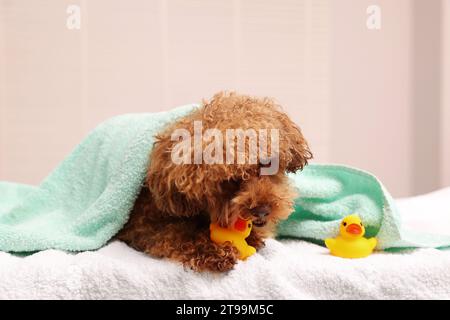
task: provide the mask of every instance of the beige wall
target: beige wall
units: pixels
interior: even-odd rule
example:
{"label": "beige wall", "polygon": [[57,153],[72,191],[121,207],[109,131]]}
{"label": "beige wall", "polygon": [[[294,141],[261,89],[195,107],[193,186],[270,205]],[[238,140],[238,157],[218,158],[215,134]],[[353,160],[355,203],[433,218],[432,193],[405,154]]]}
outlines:
{"label": "beige wall", "polygon": [[411,74],[411,0],[380,0],[375,2],[381,6],[382,17],[380,30],[369,30],[366,26],[366,8],[375,3],[370,0],[340,0],[332,2],[333,17],[332,28],[333,49],[332,54],[332,135],[330,147],[333,160],[363,168],[376,174],[395,195],[402,196],[412,193],[411,157],[412,149],[410,138],[411,134],[411,89],[410,84]]}
{"label": "beige wall", "polygon": [[441,89],[442,99],[441,145],[441,151],[442,149],[441,160],[442,172],[443,172],[441,184],[444,186],[450,186],[450,1],[443,1],[442,20],[444,24],[442,35],[442,55],[444,67],[443,68]]}
{"label": "beige wall", "polygon": [[59,161],[65,153],[69,152],[81,136],[80,127],[72,124],[80,122],[80,95],[79,86],[81,75],[77,62],[79,58],[80,33],[68,33],[66,28],[61,28],[61,24],[65,25],[65,5],[58,1],[43,1],[30,7],[30,1],[0,1],[1,23],[3,27],[3,48],[0,58],[2,62],[1,74],[3,78],[1,107],[1,138],[0,143],[1,179],[29,182],[36,182],[38,176],[42,177],[44,172],[49,172]]}
{"label": "beige wall", "polygon": [[413,21],[412,30],[414,35],[412,49],[412,55],[413,73],[411,78],[412,84],[411,90],[412,126],[411,138],[412,148],[411,158],[412,162],[412,190],[414,194],[420,194],[439,188],[442,174],[441,167],[441,121],[442,117],[441,110],[441,91],[445,89],[442,85],[442,62],[441,50],[443,46],[441,37],[442,31],[442,8],[443,0],[431,1],[413,0]]}
{"label": "beige wall", "polygon": [[[4,122],[5,98],[6,100],[5,91],[6,87],[5,83],[6,79],[6,74],[4,71],[6,67],[5,50],[5,46],[4,39],[5,41],[4,28],[4,17],[3,19],[4,12],[0,9],[0,148],[4,145],[3,141],[5,137],[4,128]],[[0,149],[0,172],[0,176],[3,176],[4,168],[4,160],[2,156],[2,149]]]}

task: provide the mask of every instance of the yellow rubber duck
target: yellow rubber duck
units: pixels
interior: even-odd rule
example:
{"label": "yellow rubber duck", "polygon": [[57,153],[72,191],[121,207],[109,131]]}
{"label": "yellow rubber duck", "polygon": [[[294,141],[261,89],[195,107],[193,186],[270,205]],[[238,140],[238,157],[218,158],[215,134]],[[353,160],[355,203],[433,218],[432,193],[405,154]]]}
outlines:
{"label": "yellow rubber duck", "polygon": [[215,223],[211,223],[210,228],[210,239],[216,243],[221,244],[227,242],[231,242],[233,246],[235,246],[240,253],[239,259],[244,260],[255,253],[256,249],[252,246],[248,245],[245,239],[249,236],[252,229],[252,221],[239,218],[232,227],[226,228],[221,227]]}
{"label": "yellow rubber duck", "polygon": [[325,244],[330,251],[332,255],[344,258],[361,258],[369,256],[373,251],[378,241],[374,238],[367,239],[363,237],[365,233],[365,229],[358,215],[349,215],[343,219],[340,225],[340,235],[333,239],[331,238],[325,240]]}

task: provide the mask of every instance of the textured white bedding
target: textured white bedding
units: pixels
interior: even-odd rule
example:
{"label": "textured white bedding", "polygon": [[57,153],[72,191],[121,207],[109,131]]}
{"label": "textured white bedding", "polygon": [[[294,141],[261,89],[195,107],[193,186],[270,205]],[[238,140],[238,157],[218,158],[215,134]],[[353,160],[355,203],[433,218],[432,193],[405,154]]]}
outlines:
{"label": "textured white bedding", "polygon": [[[365,259],[349,260],[330,256],[325,248],[306,242],[293,240],[285,241],[268,240],[265,248],[245,262],[238,263],[236,269],[225,275],[199,274],[186,270],[174,263],[151,258],[133,250],[119,242],[113,242],[98,251],[73,254],[55,250],[47,250],[24,258],[0,252],[0,299],[20,298],[97,299],[278,299],[375,299],[450,298],[450,250],[419,249],[401,253],[378,252]],[[423,196],[399,200],[398,205],[406,224],[417,229],[450,234],[450,188]],[[427,221],[427,210],[440,215],[440,221]]]}

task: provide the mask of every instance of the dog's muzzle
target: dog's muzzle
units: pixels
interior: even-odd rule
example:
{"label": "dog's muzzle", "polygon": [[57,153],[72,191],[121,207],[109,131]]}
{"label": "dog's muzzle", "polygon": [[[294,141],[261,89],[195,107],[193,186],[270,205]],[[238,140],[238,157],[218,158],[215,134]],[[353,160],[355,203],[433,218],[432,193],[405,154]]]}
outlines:
{"label": "dog's muzzle", "polygon": [[265,225],[267,216],[270,214],[271,210],[270,206],[265,205],[261,205],[254,208],[250,210],[251,213],[253,217],[253,225],[257,227],[261,227]]}

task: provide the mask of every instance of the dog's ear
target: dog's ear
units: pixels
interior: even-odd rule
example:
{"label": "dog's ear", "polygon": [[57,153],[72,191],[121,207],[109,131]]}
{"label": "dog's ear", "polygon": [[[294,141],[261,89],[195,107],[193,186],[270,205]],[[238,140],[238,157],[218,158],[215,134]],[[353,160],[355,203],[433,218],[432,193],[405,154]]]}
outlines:
{"label": "dog's ear", "polygon": [[188,164],[177,164],[172,161],[171,153],[176,142],[172,141],[170,136],[166,135],[161,135],[156,138],[150,158],[150,163],[147,175],[147,184],[157,207],[164,212],[179,216],[188,216],[197,214],[202,208],[201,193],[198,183],[201,178],[201,172],[192,165]]}
{"label": "dog's ear", "polygon": [[297,170],[301,170],[307,165],[309,160],[313,158],[312,152],[310,150],[308,144],[301,131],[297,124],[294,123],[287,115],[283,113],[280,117],[280,122],[282,123],[281,142],[283,145],[281,150],[286,150],[286,154],[284,156],[286,171],[289,172],[296,172]]}

